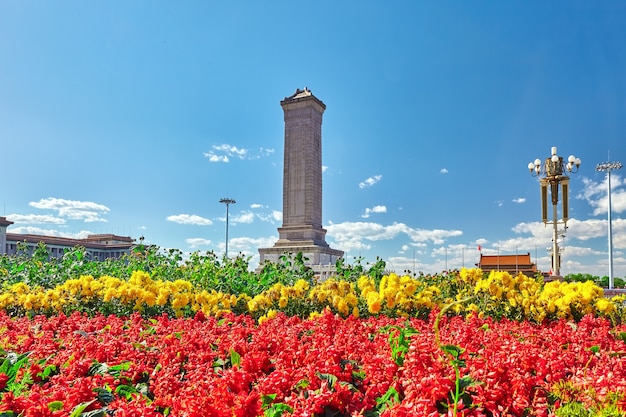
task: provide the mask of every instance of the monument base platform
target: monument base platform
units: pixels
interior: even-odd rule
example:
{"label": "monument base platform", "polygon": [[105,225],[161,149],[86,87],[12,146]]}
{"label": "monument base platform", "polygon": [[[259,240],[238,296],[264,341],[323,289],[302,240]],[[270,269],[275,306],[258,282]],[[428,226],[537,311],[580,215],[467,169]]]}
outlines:
{"label": "monument base platform", "polygon": [[298,242],[298,245],[293,242],[286,242],[278,240],[273,248],[259,248],[260,260],[258,270],[263,267],[264,261],[269,261],[273,263],[280,263],[280,257],[287,253],[294,256],[301,252],[305,259],[305,265],[311,268],[319,279],[324,279],[332,275],[336,272],[335,267],[337,260],[343,257],[344,253],[343,251],[331,248],[327,246],[319,246],[312,244],[306,244],[310,242]]}

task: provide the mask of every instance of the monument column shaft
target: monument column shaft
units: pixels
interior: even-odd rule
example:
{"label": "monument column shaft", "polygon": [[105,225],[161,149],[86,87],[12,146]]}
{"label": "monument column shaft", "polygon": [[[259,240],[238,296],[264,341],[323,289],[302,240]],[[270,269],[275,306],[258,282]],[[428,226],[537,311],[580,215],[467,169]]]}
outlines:
{"label": "monument column shaft", "polygon": [[322,116],[326,108],[325,104],[313,95],[307,88],[303,90],[297,89],[295,93],[280,102],[284,112],[285,133],[284,144],[283,194],[283,226],[278,228],[279,238],[272,248],[259,248],[261,266],[266,261],[278,262],[284,253],[302,253],[310,266],[321,275],[327,276],[330,269],[323,270],[322,266],[334,265],[337,260],[343,256],[343,251],[332,249],[325,240],[326,230],[322,226],[322,137],[321,132]]}
{"label": "monument column shaft", "polygon": [[321,228],[322,220],[322,165],[321,132],[322,116],[324,109],[313,97],[309,99],[282,103],[284,111],[285,131],[283,189],[283,226],[300,225],[307,225]]}

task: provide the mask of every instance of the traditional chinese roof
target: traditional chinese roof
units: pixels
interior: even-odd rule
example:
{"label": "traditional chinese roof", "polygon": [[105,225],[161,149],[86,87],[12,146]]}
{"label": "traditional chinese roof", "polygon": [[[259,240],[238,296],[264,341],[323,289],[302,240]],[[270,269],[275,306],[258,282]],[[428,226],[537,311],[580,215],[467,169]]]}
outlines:
{"label": "traditional chinese roof", "polygon": [[525,252],[525,254],[511,255],[482,255],[481,253],[480,265],[485,266],[512,265],[532,265],[530,254]]}

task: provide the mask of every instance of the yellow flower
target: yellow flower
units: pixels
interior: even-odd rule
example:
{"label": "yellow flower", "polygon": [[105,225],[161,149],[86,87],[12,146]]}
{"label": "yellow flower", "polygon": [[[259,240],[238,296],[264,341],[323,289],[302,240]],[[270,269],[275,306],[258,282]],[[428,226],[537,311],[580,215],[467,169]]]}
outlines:
{"label": "yellow flower", "polygon": [[142,296],[143,301],[147,306],[152,307],[156,304],[156,297],[154,293],[150,292],[144,292],[143,297]]}
{"label": "yellow flower", "polygon": [[189,300],[188,296],[185,294],[178,294],[176,295],[175,295],[171,303],[172,308],[176,310],[178,310],[183,308],[188,304]]}
{"label": "yellow flower", "polygon": [[376,296],[374,297],[368,297],[368,311],[373,314],[377,314],[380,313],[381,309],[381,299]]}
{"label": "yellow flower", "polygon": [[30,290],[30,288],[24,283],[22,281],[11,286],[10,291],[17,295],[27,294]]}
{"label": "yellow flower", "polygon": [[287,306],[288,302],[288,301],[287,297],[282,296],[279,300],[279,306],[282,310],[283,309]]}
{"label": "yellow flower", "polygon": [[275,318],[277,313],[276,310],[272,309],[271,309],[267,311],[267,313],[259,318],[258,322],[261,324],[264,322]]}
{"label": "yellow flower", "polygon": [[345,299],[344,300],[343,298],[339,300],[337,305],[337,309],[341,315],[346,316],[349,314],[349,309]]}
{"label": "yellow flower", "polygon": [[605,314],[612,312],[616,310],[614,303],[609,300],[605,298],[601,298],[597,300],[596,305],[596,309],[600,312],[604,313]]}

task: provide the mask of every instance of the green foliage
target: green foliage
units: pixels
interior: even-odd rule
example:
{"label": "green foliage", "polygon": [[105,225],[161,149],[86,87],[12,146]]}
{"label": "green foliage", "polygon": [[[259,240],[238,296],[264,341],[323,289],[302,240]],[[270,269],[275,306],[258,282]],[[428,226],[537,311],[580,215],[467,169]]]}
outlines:
{"label": "green foliage", "polygon": [[582,403],[574,402],[570,402],[555,410],[555,415],[559,417],[584,417],[591,416],[591,411],[586,408]]}
{"label": "green foliage", "polygon": [[380,397],[376,399],[376,405],[373,409],[366,411],[365,416],[368,417],[377,417],[381,415],[385,410],[392,408],[396,405],[401,404],[401,399],[400,395],[394,386],[390,386],[386,393]]}
{"label": "green foliage", "polygon": [[[37,287],[48,289],[61,285],[69,279],[77,279],[85,275],[96,277],[109,276],[128,280],[134,271],[143,271],[149,273],[152,279],[173,281],[181,279],[189,281],[197,288],[233,294],[245,294],[253,296],[270,288],[275,284],[280,283],[286,286],[293,286],[299,279],[304,279],[312,286],[315,282],[315,272],[307,264],[308,259],[301,253],[291,255],[286,253],[280,257],[279,262],[266,262],[255,271],[250,269],[249,263],[250,258],[241,254],[232,258],[219,257],[213,251],[201,252],[197,251],[186,255],[178,249],[161,250],[158,246],[139,244],[130,253],[118,258],[110,258],[103,261],[92,261],[88,252],[84,247],[79,246],[66,250],[61,258],[53,257],[44,243],[40,243],[34,249],[23,243],[19,243],[17,253],[13,255],[0,255],[0,289],[21,282],[33,288]],[[347,265],[341,260],[336,263],[337,275],[341,278],[356,281],[360,276],[368,274],[379,281],[384,274],[385,262],[379,258],[367,271],[359,259],[352,265]]]}
{"label": "green foliage", "polygon": [[[362,265],[364,259],[362,256],[354,259],[353,265],[346,262],[343,258],[338,259],[335,265],[337,278],[350,282],[357,282],[360,277],[366,275],[374,279],[375,283],[378,285],[386,272],[386,265],[385,261],[378,257],[377,257],[375,262],[368,268]],[[370,265],[368,262],[366,265]]]}
{"label": "green foliage", "polygon": [[[581,282],[592,281],[601,287],[608,288],[609,284],[609,277],[607,276],[600,277],[585,273],[585,274],[578,273],[576,274],[569,274],[564,277],[564,282]],[[626,280],[618,277],[614,277],[613,284],[614,288],[626,288]]]}
{"label": "green foliage", "polygon": [[293,408],[286,404],[282,403],[274,403],[275,397],[276,399],[276,394],[266,394],[262,396],[262,407],[264,411],[263,417],[281,417],[284,412],[293,413]]}
{"label": "green foliage", "polygon": [[29,371],[24,371],[20,379],[18,381],[18,373],[20,369],[29,367],[29,353],[18,354],[13,352],[8,352],[2,351],[0,353],[2,361],[0,365],[0,374],[4,374],[8,376],[5,388],[0,392],[5,391],[12,392],[15,396],[19,396],[23,391],[27,390],[29,385],[33,383],[32,376]]}
{"label": "green foliage", "polygon": [[398,366],[403,366],[405,355],[408,353],[410,344],[410,337],[413,335],[418,334],[418,331],[412,327],[411,327],[407,321],[406,327],[396,326],[386,326],[380,330],[389,331],[389,336],[388,341],[390,345],[392,358]]}

